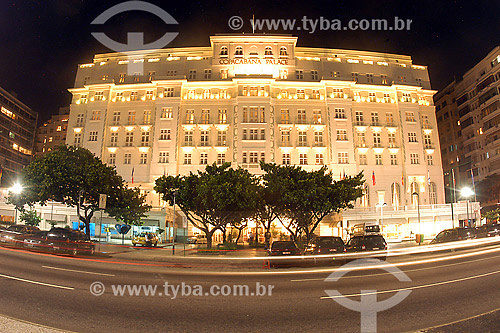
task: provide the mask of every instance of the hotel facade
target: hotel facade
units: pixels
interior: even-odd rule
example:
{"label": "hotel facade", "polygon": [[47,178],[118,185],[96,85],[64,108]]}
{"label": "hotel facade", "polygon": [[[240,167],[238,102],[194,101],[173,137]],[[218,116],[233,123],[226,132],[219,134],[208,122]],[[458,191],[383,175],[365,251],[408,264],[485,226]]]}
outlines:
{"label": "hotel facade", "polygon": [[259,162],[296,165],[312,171],[326,165],[338,179],[364,171],[366,181],[365,196],[356,202],[356,208],[328,220],[319,230],[326,234],[339,234],[344,229],[362,221],[375,220],[382,223],[386,232],[402,238],[416,232],[417,206],[420,204],[421,222],[433,223],[431,234],[442,228],[439,223],[451,223],[451,214],[445,206],[443,176],[433,97],[426,66],[414,65],[410,56],[360,51],[298,47],[296,37],[271,35],[217,35],[210,38],[210,47],[192,47],[96,55],[91,63],[79,65],[74,87],[69,91],[73,94],[68,125],[67,144],[88,148],[106,163],[113,165],[126,181],[146,191],[151,204],[161,210],[166,208],[153,189],[155,179],[163,175],[185,174],[205,168],[206,164],[230,162],[234,168],[240,166],[260,175]]}

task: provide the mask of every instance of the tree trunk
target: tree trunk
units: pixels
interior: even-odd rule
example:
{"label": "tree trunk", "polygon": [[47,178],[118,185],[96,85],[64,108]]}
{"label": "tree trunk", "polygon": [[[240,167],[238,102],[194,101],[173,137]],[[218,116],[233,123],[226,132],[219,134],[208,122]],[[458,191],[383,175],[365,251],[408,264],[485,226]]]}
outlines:
{"label": "tree trunk", "polygon": [[235,243],[238,244],[238,242],[241,236],[243,228],[238,228],[238,235],[236,239]]}
{"label": "tree trunk", "polygon": [[226,243],[226,227],[221,227],[221,230],[223,234],[223,243]]}
{"label": "tree trunk", "polygon": [[212,247],[212,242],[213,230],[209,232],[208,231],[206,232],[207,244],[207,249],[211,249]]}

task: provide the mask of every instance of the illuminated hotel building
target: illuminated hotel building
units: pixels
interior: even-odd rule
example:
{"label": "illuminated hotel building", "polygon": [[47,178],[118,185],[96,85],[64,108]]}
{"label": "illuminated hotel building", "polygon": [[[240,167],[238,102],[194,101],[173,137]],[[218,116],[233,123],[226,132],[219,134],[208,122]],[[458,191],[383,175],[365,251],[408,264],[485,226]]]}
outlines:
{"label": "illuminated hotel building", "polygon": [[[343,213],[344,226],[368,219],[380,220],[380,205],[384,206],[382,220],[387,225],[394,219],[395,233],[409,233],[409,215],[417,217],[416,206],[419,200],[423,218],[439,219],[446,214],[429,208],[444,203],[443,177],[433,97],[426,66],[414,65],[410,56],[360,51],[303,47],[296,47],[297,37],[270,35],[217,35],[210,38],[211,46],[164,49],[152,52],[109,53],[96,55],[92,63],[80,65],[73,89],[67,143],[88,148],[108,164],[114,165],[127,182],[132,182],[147,191],[151,191],[156,178],[165,175],[185,174],[205,168],[207,164],[228,162],[260,174],[259,161],[298,165],[310,171],[327,165],[337,179],[363,171],[367,180],[365,196],[356,203],[357,209]],[[129,73],[129,66],[141,67],[144,72]],[[151,204],[158,206],[158,198],[151,192]]]}

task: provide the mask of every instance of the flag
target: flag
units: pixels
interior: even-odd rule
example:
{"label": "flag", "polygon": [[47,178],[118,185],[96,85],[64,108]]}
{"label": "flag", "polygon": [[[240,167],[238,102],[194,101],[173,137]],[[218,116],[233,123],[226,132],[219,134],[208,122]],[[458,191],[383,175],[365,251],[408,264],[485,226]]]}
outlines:
{"label": "flag", "polygon": [[431,183],[431,180],[429,170],[427,172],[427,178],[429,187]]}
{"label": "flag", "polygon": [[372,174],[372,178],[373,186],[377,185],[376,184],[375,174],[373,170]]}
{"label": "flag", "polygon": [[402,171],[402,176],[401,181],[403,187],[405,184],[404,178],[404,174]]}
{"label": "flag", "polygon": [[131,181],[133,185],[134,183],[134,168],[133,166],[131,173]]}
{"label": "flag", "polygon": [[455,196],[456,184],[454,172],[454,169],[452,169],[452,176],[453,188],[452,197],[452,201],[455,202]]}
{"label": "flag", "polygon": [[343,174],[343,179],[346,179],[346,174],[344,169]]}
{"label": "flag", "polygon": [[342,172],[339,172],[339,179],[342,180]]}

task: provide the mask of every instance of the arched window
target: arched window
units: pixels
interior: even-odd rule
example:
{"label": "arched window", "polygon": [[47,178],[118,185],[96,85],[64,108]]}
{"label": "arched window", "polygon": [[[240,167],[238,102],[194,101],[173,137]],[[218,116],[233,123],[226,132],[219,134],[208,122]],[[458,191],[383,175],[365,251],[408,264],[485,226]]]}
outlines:
{"label": "arched window", "polygon": [[195,90],[189,90],[187,96],[188,94],[188,98],[190,99],[194,99],[195,97]]}
{"label": "arched window", "polygon": [[251,46],[249,50],[249,57],[252,58],[258,58],[258,54],[257,47],[255,46]]}
{"label": "arched window", "polygon": [[398,183],[393,183],[391,186],[391,198],[392,206],[396,207],[400,206],[401,200],[401,191],[400,184]]}
{"label": "arched window", "polygon": [[433,182],[432,181],[429,185],[429,200],[430,204],[437,204],[437,187],[435,183]]}
{"label": "arched window", "polygon": [[210,90],[206,89],[203,91],[203,98],[205,99],[209,99],[210,97]]}
{"label": "arched window", "polygon": [[228,50],[227,46],[222,46],[220,49],[220,56],[228,56]]}
{"label": "arched window", "polygon": [[263,54],[267,57],[269,57],[273,55],[272,48],[273,47],[267,46],[265,48],[265,54]]}
{"label": "arched window", "polygon": [[369,188],[368,184],[365,184],[363,187],[363,195],[361,198],[361,207],[369,207]]}
{"label": "arched window", "polygon": [[419,193],[419,187],[417,183],[416,182],[412,182],[410,185],[411,198],[411,203],[413,206],[417,206],[419,199],[418,195],[414,195],[414,193]]}
{"label": "arched window", "polygon": [[280,47],[280,57],[287,58],[288,56],[287,48],[285,47]]}
{"label": "arched window", "polygon": [[235,49],[235,51],[234,55],[240,57],[244,56],[243,55],[243,47],[239,46],[238,45]]}

